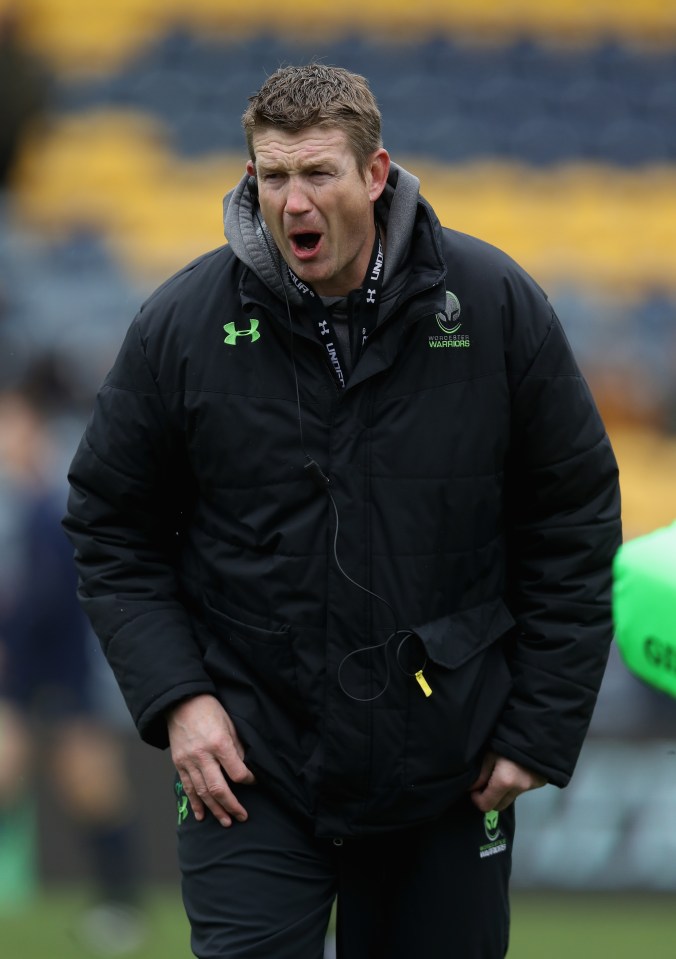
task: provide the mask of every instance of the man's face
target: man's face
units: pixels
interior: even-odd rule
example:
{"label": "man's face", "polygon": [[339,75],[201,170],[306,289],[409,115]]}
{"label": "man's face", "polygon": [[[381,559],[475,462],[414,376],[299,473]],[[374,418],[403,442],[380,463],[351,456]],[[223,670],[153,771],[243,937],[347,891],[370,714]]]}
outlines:
{"label": "man's face", "polygon": [[247,163],[247,172],[257,176],[261,213],[285,261],[301,279],[309,283],[321,296],[345,295],[361,285],[368,266],[375,237],[373,204],[383,191],[389,169],[389,157],[384,149],[375,151],[363,175],[358,170],[356,160],[344,132],[336,127],[325,128],[314,126],[298,132],[291,132],[273,127],[265,127],[255,133],[253,139],[257,164]]}

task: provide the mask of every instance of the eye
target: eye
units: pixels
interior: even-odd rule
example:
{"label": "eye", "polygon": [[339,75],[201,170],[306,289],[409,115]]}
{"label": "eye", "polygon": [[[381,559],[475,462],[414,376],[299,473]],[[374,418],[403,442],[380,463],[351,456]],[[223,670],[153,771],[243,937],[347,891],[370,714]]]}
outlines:
{"label": "eye", "polygon": [[260,175],[260,179],[269,184],[273,184],[277,182],[281,181],[282,177],[281,173],[274,171],[268,171],[270,172],[265,172]]}

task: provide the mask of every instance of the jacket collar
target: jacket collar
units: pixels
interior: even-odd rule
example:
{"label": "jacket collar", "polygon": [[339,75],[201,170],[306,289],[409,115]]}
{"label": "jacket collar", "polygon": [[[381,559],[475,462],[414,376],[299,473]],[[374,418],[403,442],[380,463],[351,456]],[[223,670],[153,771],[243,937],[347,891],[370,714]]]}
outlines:
{"label": "jacket collar", "polygon": [[[423,317],[444,310],[446,304],[445,289],[446,266],[442,253],[442,228],[431,206],[418,193],[417,180],[394,164],[383,200],[377,204],[376,212],[386,231],[385,284],[379,322],[359,363],[350,376],[347,389],[388,368],[398,352],[400,339],[407,329]],[[238,258],[248,267],[242,273],[240,292],[243,307],[247,310],[255,304],[263,308],[288,330],[290,321],[294,335],[314,341],[314,331],[303,320],[299,308],[299,296],[292,284],[281,285],[285,272],[271,257],[277,251],[271,240],[266,244],[259,234],[266,225],[258,224],[258,238],[253,249],[266,253],[257,267],[251,254],[251,234],[247,243],[243,233],[232,245],[235,253],[244,248],[248,253]],[[394,204],[395,193],[405,185],[408,194],[407,203]],[[236,206],[226,213],[226,225],[233,222]],[[253,215],[249,201],[249,213],[243,220],[251,226]],[[415,198],[411,207],[411,180],[415,180]],[[277,279],[275,284],[269,282],[272,269]],[[245,202],[239,184],[240,204]]]}

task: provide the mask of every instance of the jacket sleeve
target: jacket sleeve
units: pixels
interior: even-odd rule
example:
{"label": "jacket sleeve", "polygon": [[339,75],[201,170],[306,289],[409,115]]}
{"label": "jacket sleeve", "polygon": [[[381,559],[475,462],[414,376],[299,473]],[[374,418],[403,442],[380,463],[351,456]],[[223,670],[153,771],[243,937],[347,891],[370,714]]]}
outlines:
{"label": "jacket sleeve", "polygon": [[545,297],[531,293],[536,302],[516,304],[515,310],[537,311],[540,320],[511,355],[512,434],[506,486],[508,602],[516,623],[510,655],[513,689],[494,736],[493,750],[545,775],[550,782],[563,787],[570,779],[588,729],[612,639],[611,594],[612,559],[621,541],[619,486],[617,464],[601,418],[558,321]]}
{"label": "jacket sleeve", "polygon": [[168,742],[164,713],[168,706],[188,696],[215,690],[207,673],[177,586],[176,560],[186,482],[185,457],[178,429],[173,426],[148,363],[137,320],[131,326],[119,354],[98,395],[95,408],[69,470],[70,492],[64,526],[74,546],[79,576],[79,598],[97,634],[142,737],[151,744],[164,748]]}

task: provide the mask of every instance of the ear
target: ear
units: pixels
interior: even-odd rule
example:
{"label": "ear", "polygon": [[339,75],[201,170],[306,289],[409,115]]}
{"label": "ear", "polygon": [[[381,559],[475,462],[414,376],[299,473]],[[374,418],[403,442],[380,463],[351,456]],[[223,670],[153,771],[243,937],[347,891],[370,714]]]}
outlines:
{"label": "ear", "polygon": [[384,148],[379,148],[372,156],[367,172],[367,182],[369,185],[369,198],[373,203],[379,198],[383,191],[386,184],[390,168],[390,157],[388,153]]}
{"label": "ear", "polygon": [[246,171],[249,176],[256,176],[256,170],[255,165],[252,160],[248,160],[246,164]]}

